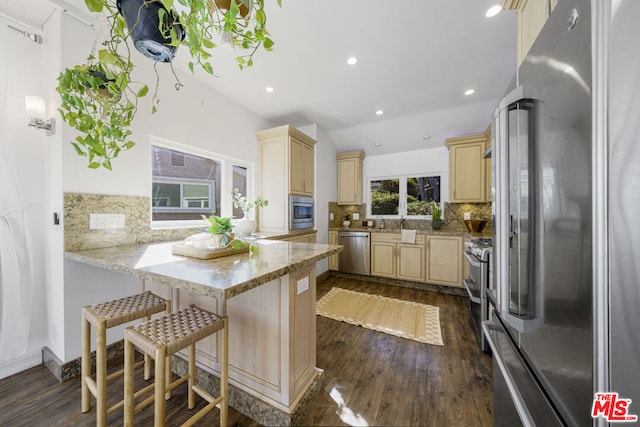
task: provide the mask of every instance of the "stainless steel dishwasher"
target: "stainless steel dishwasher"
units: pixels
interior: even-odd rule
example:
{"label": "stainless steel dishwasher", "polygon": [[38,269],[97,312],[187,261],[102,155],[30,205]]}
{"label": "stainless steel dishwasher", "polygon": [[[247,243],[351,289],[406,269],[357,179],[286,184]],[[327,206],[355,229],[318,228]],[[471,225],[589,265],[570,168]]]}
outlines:
{"label": "stainless steel dishwasher", "polygon": [[338,244],[344,246],[344,250],[340,253],[339,264],[339,271],[344,272],[363,275],[370,275],[370,233],[362,231],[340,231],[338,234]]}

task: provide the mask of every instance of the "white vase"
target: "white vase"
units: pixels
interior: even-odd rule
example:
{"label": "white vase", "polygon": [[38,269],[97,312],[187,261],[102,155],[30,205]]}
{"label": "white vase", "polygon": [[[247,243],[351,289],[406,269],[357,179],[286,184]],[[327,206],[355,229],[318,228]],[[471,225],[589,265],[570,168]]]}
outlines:
{"label": "white vase", "polygon": [[345,220],[344,222],[343,220],[343,225],[344,227],[348,227],[350,226],[350,222],[349,220]]}
{"label": "white vase", "polygon": [[249,218],[245,215],[242,219],[238,220],[234,228],[235,233],[242,235],[249,235],[253,233],[256,229],[256,224],[255,220]]}

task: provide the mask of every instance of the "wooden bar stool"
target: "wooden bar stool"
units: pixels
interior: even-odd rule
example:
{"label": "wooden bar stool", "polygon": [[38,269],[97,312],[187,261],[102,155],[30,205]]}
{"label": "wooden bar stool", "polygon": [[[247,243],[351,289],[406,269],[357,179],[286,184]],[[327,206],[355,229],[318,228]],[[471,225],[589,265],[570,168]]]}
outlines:
{"label": "wooden bar stool", "polygon": [[[113,327],[135,320],[144,318],[149,320],[153,314],[165,311],[168,314],[171,310],[170,302],[148,291],[143,293],[91,306],[82,306],[82,353],[81,358],[82,412],[88,412],[91,407],[91,399],[90,392],[96,399],[96,410],[97,418],[96,425],[100,427],[106,426],[106,418],[107,414],[123,406],[123,400],[107,408],[107,394],[106,390],[107,382],[123,374],[124,369],[107,376],[106,345],[106,329]],[[96,328],[96,379],[94,380],[91,375],[91,324]],[[145,379],[150,379],[150,359],[147,355],[144,362],[139,362],[136,366],[145,363]]]}
{"label": "wooden bar stool", "polygon": [[[124,337],[125,370],[124,377],[124,426],[133,426],[133,414],[154,401],[154,426],[165,426],[165,394],[188,380],[188,408],[193,409],[195,405],[195,393],[210,403],[186,421],[182,426],[191,426],[220,403],[220,426],[226,426],[228,417],[228,321],[226,316],[222,317],[192,305],[182,310],[150,320],[139,325],[126,327]],[[196,343],[200,340],[222,330],[222,344],[220,353],[220,395],[216,399],[196,384],[195,360],[196,356]],[[155,383],[134,394],[134,382],[133,375],[135,346],[155,358]],[[189,347],[188,373],[172,383],[166,378],[167,372],[164,364],[170,364],[170,356],[180,350]],[[134,398],[139,394],[150,390],[154,387],[154,394],[135,406]]]}

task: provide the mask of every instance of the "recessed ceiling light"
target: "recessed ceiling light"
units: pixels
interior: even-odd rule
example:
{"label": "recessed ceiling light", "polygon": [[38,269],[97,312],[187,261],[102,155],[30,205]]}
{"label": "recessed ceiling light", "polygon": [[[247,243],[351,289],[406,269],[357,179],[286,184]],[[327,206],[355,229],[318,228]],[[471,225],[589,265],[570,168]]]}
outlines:
{"label": "recessed ceiling light", "polygon": [[429,135],[425,135],[421,138],[424,140],[428,140],[432,137]]}
{"label": "recessed ceiling light", "polygon": [[269,86],[265,88],[265,91],[269,93],[273,93],[274,92],[274,88]]}
{"label": "recessed ceiling light", "polygon": [[495,16],[502,11],[502,6],[500,5],[493,5],[486,11],[485,16],[485,17],[490,18]]}
{"label": "recessed ceiling light", "polygon": [[353,65],[357,64],[358,60],[358,58],[356,57],[349,57],[347,60],[347,64],[349,65]]}
{"label": "recessed ceiling light", "polygon": [[475,93],[475,90],[473,89],[467,89],[464,93],[464,95],[469,96]]}
{"label": "recessed ceiling light", "polygon": [[379,143],[375,143],[375,147],[379,147],[382,145]]}
{"label": "recessed ceiling light", "polygon": [[377,110],[375,114],[379,116],[383,115],[384,114],[383,110]]}

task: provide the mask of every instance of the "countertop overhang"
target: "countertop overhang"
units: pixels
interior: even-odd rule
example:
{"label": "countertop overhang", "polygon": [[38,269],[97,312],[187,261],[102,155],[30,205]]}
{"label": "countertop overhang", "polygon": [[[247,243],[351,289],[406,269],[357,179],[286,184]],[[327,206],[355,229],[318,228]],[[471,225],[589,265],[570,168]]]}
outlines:
{"label": "countertop overhang", "polygon": [[342,250],[342,246],[269,240],[260,240],[254,243],[260,250],[255,254],[246,253],[206,260],[185,257],[172,254],[171,245],[178,242],[166,242],[65,252],[66,259],[150,280],[196,293],[226,300],[303,267],[338,253]]}

